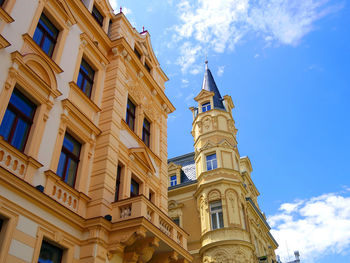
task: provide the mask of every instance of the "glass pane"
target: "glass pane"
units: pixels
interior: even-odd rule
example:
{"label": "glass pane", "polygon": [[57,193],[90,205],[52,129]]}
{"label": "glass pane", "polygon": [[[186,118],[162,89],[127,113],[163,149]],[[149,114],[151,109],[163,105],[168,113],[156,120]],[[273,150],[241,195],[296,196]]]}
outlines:
{"label": "glass pane", "polygon": [[20,150],[22,151],[24,148],[25,142],[27,137],[28,129],[29,131],[29,126],[27,123],[20,119],[18,119],[17,125],[12,139],[10,143],[15,147]]}
{"label": "glass pane", "polygon": [[31,118],[33,117],[36,106],[19,92],[19,91],[15,89],[10,99],[10,103],[14,106],[24,114],[28,117]]}
{"label": "glass pane", "polygon": [[217,229],[218,228],[217,223],[217,221],[216,214],[212,214],[211,216],[212,222],[212,229]]}
{"label": "glass pane", "polygon": [[3,120],[0,127],[0,135],[4,137],[5,140],[8,140],[13,123],[15,118],[15,114],[8,109],[7,109],[4,116]]}
{"label": "glass pane", "polygon": [[212,170],[213,169],[210,161],[208,162],[207,163],[207,170]]}
{"label": "glass pane", "polygon": [[34,34],[33,38],[34,42],[38,44],[39,46],[41,42],[41,40],[43,37],[43,33],[41,29],[37,27]]}
{"label": "glass pane", "polygon": [[78,158],[79,157],[80,153],[81,144],[77,141],[70,135],[67,133],[66,132],[63,144],[64,147],[72,153]]}
{"label": "glass pane", "polygon": [[54,44],[49,38],[45,37],[42,47],[42,49],[47,55],[51,57],[53,53],[54,45]]}
{"label": "glass pane", "polygon": [[128,102],[127,107],[134,116],[135,113],[135,106],[129,99]]}
{"label": "glass pane", "polygon": [[73,161],[74,160],[69,159],[67,167],[67,171],[66,180],[65,180],[67,184],[73,187],[75,182],[75,178],[78,165],[77,162]]}
{"label": "glass pane", "polygon": [[40,19],[39,22],[44,28],[49,35],[53,38],[56,39],[58,35],[58,30],[44,14],[42,14]]}
{"label": "glass pane", "polygon": [[66,154],[62,152],[61,153],[58,166],[57,171],[57,175],[58,175],[62,178],[64,174],[63,175],[64,169],[64,168],[66,160]]}
{"label": "glass pane", "polygon": [[82,59],[81,68],[81,70],[91,79],[89,80],[93,80],[94,78],[95,71],[93,69],[84,59]]}
{"label": "glass pane", "polygon": [[83,92],[90,98],[92,87],[92,83],[88,82],[90,81],[85,81],[85,84],[83,88]]}
{"label": "glass pane", "polygon": [[63,250],[45,241],[43,241],[42,244],[39,257],[38,263],[61,263]]}
{"label": "glass pane", "polygon": [[212,162],[213,169],[216,169],[217,167],[217,162],[218,161],[214,160]]}
{"label": "glass pane", "polygon": [[81,89],[83,90],[83,86],[84,78],[82,74],[81,73],[80,71],[79,73],[77,82],[77,86]]}
{"label": "glass pane", "polygon": [[219,219],[219,228],[223,228],[224,227],[223,218],[223,213],[221,212],[218,213]]}

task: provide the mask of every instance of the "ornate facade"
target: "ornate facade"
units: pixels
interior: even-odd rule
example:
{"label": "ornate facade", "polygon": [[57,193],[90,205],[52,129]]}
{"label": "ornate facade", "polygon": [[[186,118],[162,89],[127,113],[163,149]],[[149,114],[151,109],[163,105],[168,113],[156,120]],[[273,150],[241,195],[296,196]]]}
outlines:
{"label": "ornate facade", "polygon": [[75,262],[87,263],[94,262],[192,262],[192,257],[187,250],[188,234],[168,217],[167,176],[167,115],[175,109],[164,92],[167,77],[161,69],[152,49],[148,31],[136,32],[122,12],[115,15],[108,0],[0,0],[0,244],[0,262],[9,263],[40,262],[68,263]]}
{"label": "ornate facade", "polygon": [[251,177],[252,168],[249,158],[240,156],[237,146],[235,122],[232,116],[233,103],[231,97],[226,95],[222,98],[207,64],[205,72],[202,89],[195,99],[199,106],[190,108],[193,114],[192,134],[194,139],[194,152],[168,160],[169,190],[169,216],[189,233],[188,250],[194,258],[193,262],[216,263],[276,262],[276,257],[274,251],[278,245],[270,233],[270,228],[266,221],[265,215],[261,213],[257,200],[259,193],[254,184]]}

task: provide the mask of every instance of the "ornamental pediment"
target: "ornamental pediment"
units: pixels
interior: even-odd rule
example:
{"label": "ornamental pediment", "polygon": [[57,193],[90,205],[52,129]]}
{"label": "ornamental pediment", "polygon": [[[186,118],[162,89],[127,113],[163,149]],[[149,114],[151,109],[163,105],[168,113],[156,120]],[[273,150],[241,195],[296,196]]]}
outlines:
{"label": "ornamental pediment", "polygon": [[130,153],[131,154],[129,154],[132,159],[133,157],[135,162],[136,161],[149,171],[151,174],[155,174],[156,171],[154,166],[151,160],[150,156],[145,147],[141,147],[137,148],[131,148],[129,149]]}
{"label": "ornamental pediment", "polygon": [[202,89],[200,93],[193,99],[197,101],[197,102],[200,101],[211,98],[212,97],[215,95],[214,92],[209,91]]}

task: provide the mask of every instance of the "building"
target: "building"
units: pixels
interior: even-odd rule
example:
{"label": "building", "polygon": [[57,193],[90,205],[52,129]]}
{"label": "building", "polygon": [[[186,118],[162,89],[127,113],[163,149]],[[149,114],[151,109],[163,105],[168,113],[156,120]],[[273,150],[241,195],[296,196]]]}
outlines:
{"label": "building", "polygon": [[168,217],[167,130],[167,115],[175,109],[164,92],[167,77],[161,69],[152,49],[148,31],[139,33],[130,24],[122,12],[115,15],[107,0],[0,0],[0,259],[0,263],[50,262],[54,263],[185,262],[192,262],[192,257],[187,250],[188,234]]}
{"label": "building", "polygon": [[194,139],[194,152],[168,160],[169,189],[168,193],[169,201],[169,216],[189,234],[188,243],[188,250],[194,258],[193,262],[202,262],[206,263],[217,262],[224,263],[233,262],[237,263],[254,262],[276,262],[275,250],[278,245],[269,231],[270,229],[265,216],[260,210],[257,200],[259,193],[251,177],[252,167],[249,158],[240,156],[237,146],[235,122],[232,116],[234,105],[230,96],[222,97],[206,62],[205,72],[202,89],[195,99],[199,106],[190,108],[193,114],[192,135]]}

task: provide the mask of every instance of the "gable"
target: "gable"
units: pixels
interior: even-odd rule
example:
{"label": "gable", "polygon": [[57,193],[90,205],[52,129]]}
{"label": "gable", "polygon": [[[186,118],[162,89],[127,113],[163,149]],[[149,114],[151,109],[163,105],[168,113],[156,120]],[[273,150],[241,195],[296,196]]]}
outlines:
{"label": "gable", "polygon": [[137,148],[131,148],[129,149],[130,155],[134,156],[134,160],[136,161],[147,170],[147,171],[153,173],[151,174],[155,174],[156,171],[154,166],[148,153],[145,147],[141,147]]}

